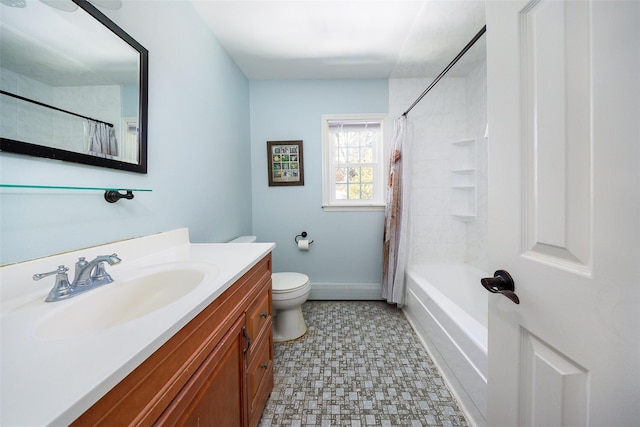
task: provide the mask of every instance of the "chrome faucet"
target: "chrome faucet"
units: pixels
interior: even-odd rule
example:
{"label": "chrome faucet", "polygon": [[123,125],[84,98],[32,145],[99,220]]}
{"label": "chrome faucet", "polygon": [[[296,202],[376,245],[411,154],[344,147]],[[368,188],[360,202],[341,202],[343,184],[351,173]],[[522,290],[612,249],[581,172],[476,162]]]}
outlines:
{"label": "chrome faucet", "polygon": [[91,261],[86,261],[85,257],[80,257],[75,265],[75,274],[74,281],[70,283],[67,276],[68,266],[60,265],[57,270],[33,275],[33,280],[38,280],[51,275],[56,274],[56,278],[54,286],[45,300],[47,302],[54,302],[70,298],[105,284],[113,282],[112,278],[105,270],[104,263],[111,265],[119,264],[122,260],[115,254],[99,256]]}

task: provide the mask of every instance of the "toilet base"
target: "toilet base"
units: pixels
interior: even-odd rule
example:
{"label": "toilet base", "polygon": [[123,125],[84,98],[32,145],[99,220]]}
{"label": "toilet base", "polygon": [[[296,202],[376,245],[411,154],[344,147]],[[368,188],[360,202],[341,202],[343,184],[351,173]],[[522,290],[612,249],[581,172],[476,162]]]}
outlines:
{"label": "toilet base", "polygon": [[301,337],[306,333],[307,329],[300,305],[295,308],[282,310],[276,310],[273,326],[273,342],[283,342],[293,340]]}

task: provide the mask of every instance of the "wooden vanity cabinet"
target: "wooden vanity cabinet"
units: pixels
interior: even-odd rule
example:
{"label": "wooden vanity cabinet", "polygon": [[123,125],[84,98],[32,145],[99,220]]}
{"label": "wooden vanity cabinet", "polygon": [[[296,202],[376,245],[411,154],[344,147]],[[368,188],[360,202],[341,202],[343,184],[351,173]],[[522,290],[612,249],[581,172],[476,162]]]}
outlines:
{"label": "wooden vanity cabinet", "polygon": [[243,426],[244,407],[242,386],[243,380],[243,350],[242,319],[239,319],[217,347],[208,357],[160,417],[155,424],[173,426],[180,425],[195,426],[203,424],[214,425],[211,421],[207,423],[205,420],[215,420],[215,425],[224,426]]}
{"label": "wooden vanity cabinet", "polygon": [[180,425],[234,427],[256,427],[273,386],[273,360],[271,294],[271,255],[269,254],[250,270],[138,367],[75,421],[73,426]]}

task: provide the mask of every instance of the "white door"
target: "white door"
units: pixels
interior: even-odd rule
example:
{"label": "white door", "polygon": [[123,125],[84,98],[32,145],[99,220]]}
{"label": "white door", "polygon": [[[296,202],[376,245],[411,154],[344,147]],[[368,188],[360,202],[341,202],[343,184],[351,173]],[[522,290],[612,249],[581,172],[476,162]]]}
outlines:
{"label": "white door", "polygon": [[489,245],[491,269],[508,271],[513,278],[520,305],[499,294],[490,294],[489,317],[489,385],[488,426],[640,426],[640,1],[487,1],[489,154]]}

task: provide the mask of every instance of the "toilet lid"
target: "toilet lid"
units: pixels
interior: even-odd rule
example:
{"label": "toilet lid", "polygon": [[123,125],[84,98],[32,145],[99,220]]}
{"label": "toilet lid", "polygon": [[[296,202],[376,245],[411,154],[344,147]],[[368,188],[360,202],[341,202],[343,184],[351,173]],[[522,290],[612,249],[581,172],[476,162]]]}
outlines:
{"label": "toilet lid", "polygon": [[295,290],[304,286],[308,284],[309,280],[308,276],[304,274],[292,272],[284,272],[280,273],[272,273],[272,291],[277,293],[280,292],[289,292]]}

